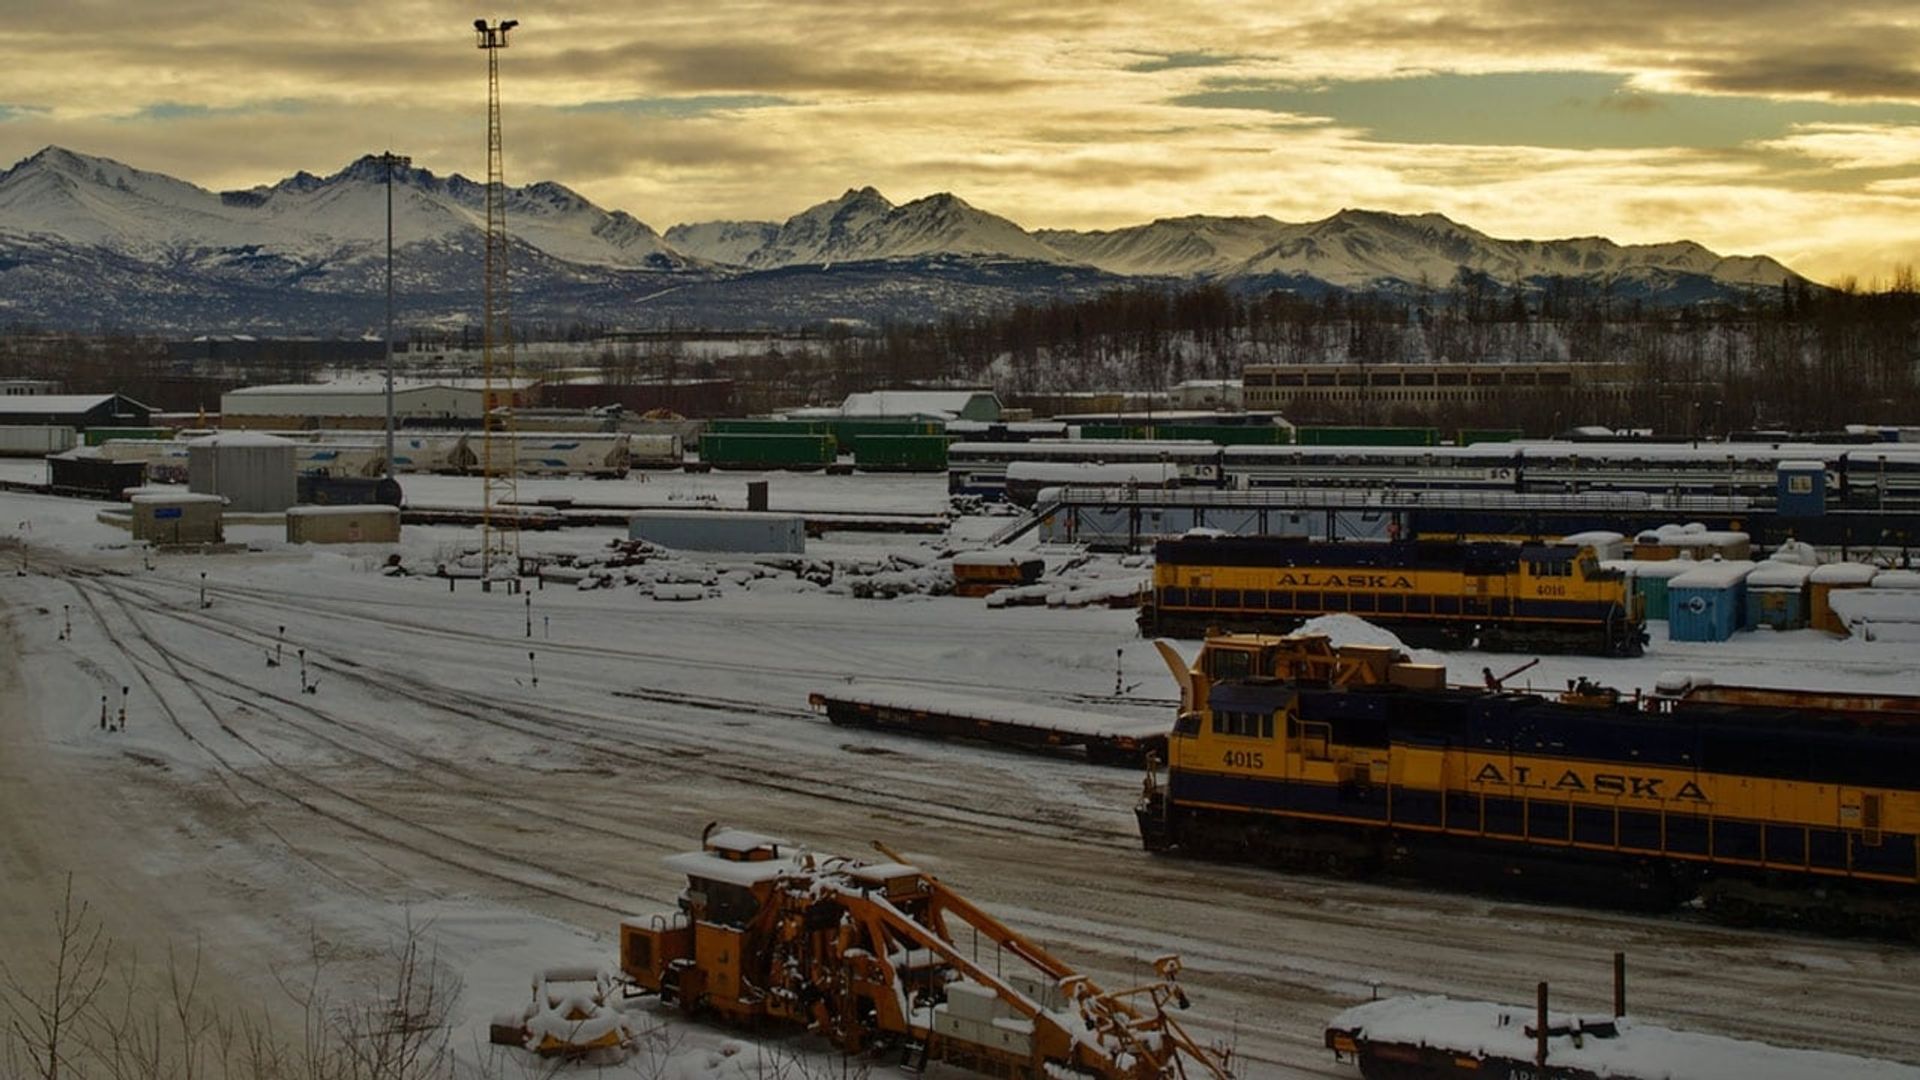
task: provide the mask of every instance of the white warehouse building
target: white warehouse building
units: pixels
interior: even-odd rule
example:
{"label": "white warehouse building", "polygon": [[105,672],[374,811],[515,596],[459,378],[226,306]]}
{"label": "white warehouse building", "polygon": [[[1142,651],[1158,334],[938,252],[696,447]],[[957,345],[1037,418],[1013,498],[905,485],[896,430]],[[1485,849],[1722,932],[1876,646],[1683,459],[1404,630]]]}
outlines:
{"label": "white warehouse building", "polygon": [[[378,428],[384,426],[386,411],[385,381],[376,379],[303,384],[268,385],[242,388],[221,395],[221,425],[228,429]],[[450,379],[429,381],[395,380],[394,409],[397,422],[416,425],[478,423],[488,404],[481,379]],[[503,381],[496,381],[492,406],[524,405],[532,380],[516,380],[509,391]]]}

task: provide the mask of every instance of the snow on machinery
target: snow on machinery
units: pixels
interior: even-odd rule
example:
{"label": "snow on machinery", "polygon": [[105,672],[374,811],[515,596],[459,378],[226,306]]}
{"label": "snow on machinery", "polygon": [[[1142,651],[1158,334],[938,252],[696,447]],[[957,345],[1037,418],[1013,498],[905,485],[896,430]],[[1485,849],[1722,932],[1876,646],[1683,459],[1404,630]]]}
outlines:
{"label": "snow on machinery", "polygon": [[[700,851],[671,856],[666,864],[690,878],[676,911],[621,922],[620,967],[633,986],[687,1012],[741,1025],[784,1023],[819,1033],[845,1053],[900,1053],[903,1065],[942,1061],[998,1074],[1033,1078],[1076,1074],[1102,1078],[1229,1077],[1224,1056],[1199,1046],[1167,1012],[1169,1003],[1186,1008],[1175,956],[1155,960],[1156,981],[1110,993],[876,842],[887,861],[870,864],[839,857],[818,859],[765,836],[708,826]],[[998,954],[991,970],[973,959],[983,944]],[[964,947],[955,941],[955,930],[970,930],[976,937]],[[1000,974],[1009,958],[1025,969],[1021,974]]]}

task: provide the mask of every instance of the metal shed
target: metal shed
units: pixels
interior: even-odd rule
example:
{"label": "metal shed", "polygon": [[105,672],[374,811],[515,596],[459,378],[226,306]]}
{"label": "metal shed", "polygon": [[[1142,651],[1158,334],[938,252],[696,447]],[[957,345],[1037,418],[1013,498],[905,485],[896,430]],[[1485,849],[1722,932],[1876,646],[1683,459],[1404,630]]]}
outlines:
{"label": "metal shed", "polygon": [[1844,620],[1835,612],[1831,600],[1833,591],[1868,587],[1879,573],[1878,568],[1863,563],[1832,563],[1816,567],[1810,577],[1810,622],[1813,628],[1824,630],[1845,636],[1849,633]]}
{"label": "metal shed", "polygon": [[217,495],[168,493],[164,494],[139,494],[132,497],[132,534],[134,539],[160,544],[203,544],[220,542],[224,539],[222,515],[225,501]]}
{"label": "metal shed", "polygon": [[224,496],[231,510],[245,512],[279,512],[296,504],[295,444],[282,438],[253,433],[225,433],[194,440],[188,444],[189,489],[196,493]]}
{"label": "metal shed", "polygon": [[1808,604],[1809,578],[1816,567],[1807,564],[1769,559],[1760,563],[1746,579],[1747,599],[1744,623],[1746,629],[1753,630],[1763,626],[1778,630],[1801,629],[1809,625]]}
{"label": "metal shed", "polygon": [[1725,641],[1744,625],[1745,580],[1756,564],[1744,559],[1703,563],[1668,581],[1669,616],[1668,637],[1675,641]]}
{"label": "metal shed", "polygon": [[1650,618],[1666,618],[1669,606],[1668,593],[1669,582],[1674,578],[1701,565],[1699,561],[1678,559],[1652,560],[1623,559],[1602,561],[1602,568],[1623,573],[1632,593],[1643,598],[1645,610]]}
{"label": "metal shed", "polygon": [[380,505],[352,505],[348,506],[296,506],[286,511],[286,540],[291,543],[394,543],[400,539],[401,516],[398,507]]}
{"label": "metal shed", "polygon": [[629,537],[677,550],[716,552],[801,554],[805,549],[804,520],[799,515],[741,512],[686,512],[661,510],[636,512],[630,519]]}

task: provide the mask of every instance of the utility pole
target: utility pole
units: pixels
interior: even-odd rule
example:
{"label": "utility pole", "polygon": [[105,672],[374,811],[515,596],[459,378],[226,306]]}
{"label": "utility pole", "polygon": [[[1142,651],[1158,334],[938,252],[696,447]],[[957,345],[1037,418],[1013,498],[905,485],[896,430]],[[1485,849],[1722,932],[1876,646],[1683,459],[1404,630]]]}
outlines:
{"label": "utility pole", "polygon": [[[504,382],[511,407],[514,388],[513,344],[507,283],[507,244],[498,68],[498,52],[508,46],[507,33],[519,24],[511,18],[490,26],[485,19],[474,20],[478,47],[486,53],[488,64],[488,166],[484,278],[482,466],[484,485],[482,524],[482,586],[491,581],[495,558],[518,562],[519,542],[516,477],[517,463],[513,410],[510,406],[504,416],[495,415],[496,385]],[[505,435],[504,447],[496,446],[498,435]]]}
{"label": "utility pole", "polygon": [[385,435],[386,479],[394,479],[395,427],[394,363],[393,204],[393,176],[395,167],[406,168],[411,166],[411,157],[386,151],[380,158],[385,168],[386,204],[386,256],[385,279],[386,305],[385,350],[385,400],[386,422]]}

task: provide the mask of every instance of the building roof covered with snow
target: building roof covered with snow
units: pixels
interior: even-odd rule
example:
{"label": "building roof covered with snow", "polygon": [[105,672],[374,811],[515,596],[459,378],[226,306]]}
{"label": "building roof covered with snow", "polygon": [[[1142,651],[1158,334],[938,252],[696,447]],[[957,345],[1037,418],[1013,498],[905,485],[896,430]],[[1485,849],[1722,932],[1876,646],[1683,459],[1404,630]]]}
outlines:
{"label": "building roof covered with snow", "polygon": [[1002,407],[998,397],[990,390],[884,390],[849,394],[834,414],[844,418],[881,419],[977,420],[992,421],[1001,419]]}
{"label": "building roof covered with snow", "polygon": [[70,394],[34,394],[0,397],[0,425],[62,425],[78,428],[124,426],[143,427],[149,424],[152,412],[150,407],[119,394],[74,395]]}

